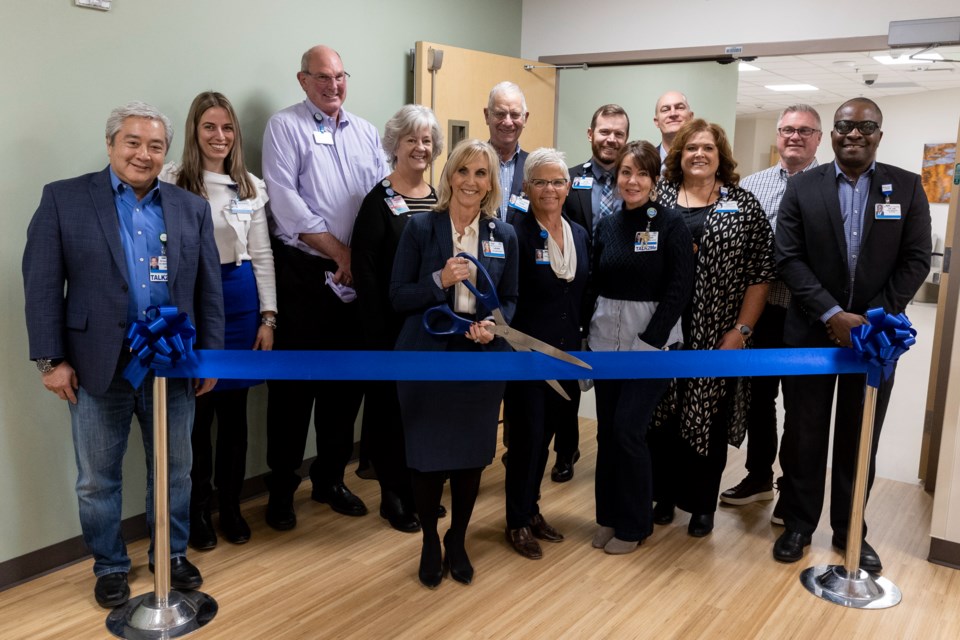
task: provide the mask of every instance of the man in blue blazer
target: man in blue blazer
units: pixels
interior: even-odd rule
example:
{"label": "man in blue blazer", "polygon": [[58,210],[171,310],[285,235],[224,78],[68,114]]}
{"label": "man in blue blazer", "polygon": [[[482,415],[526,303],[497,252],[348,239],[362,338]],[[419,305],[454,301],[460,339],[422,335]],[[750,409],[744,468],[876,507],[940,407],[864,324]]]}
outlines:
{"label": "man in blue blazer", "polygon": [[[187,313],[197,329],[197,349],[222,349],[224,325],[219,261],[209,206],[204,199],[157,179],[173,134],[169,119],[153,107],[138,101],[114,109],[107,120],[106,141],[110,165],[102,171],[46,185],[28,230],[23,269],[30,358],[36,362],[46,388],[68,402],[78,469],[77,491],[83,538],[94,556],[95,598],[102,607],[116,607],[129,599],[127,577],[131,564],[121,533],[121,473],[132,417],[137,415],[148,460],[152,458],[153,374],[136,389],[122,376],[130,357],[125,334],[133,321],[146,319],[149,306],[172,305]],[[185,557],[189,528],[191,450],[190,437],[194,412],[194,396],[210,391],[216,380],[171,379],[168,385],[171,586],[190,590],[203,584],[200,572]],[[154,528],[152,463],[148,465],[147,518],[152,537]],[[148,559],[153,571],[153,544]]]}
{"label": "man in blue blazer", "polygon": [[[866,98],[855,98],[843,103],[835,113],[831,135],[836,160],[790,178],[780,208],[776,233],[776,258],[780,277],[793,294],[785,319],[784,341],[788,346],[851,348],[850,330],[867,322],[863,314],[869,309],[880,306],[888,313],[902,313],[930,271],[931,223],[928,202],[918,175],[874,160],[882,134],[882,114],[877,104]],[[787,527],[773,547],[774,558],[785,563],[799,560],[818,524],[823,506],[832,403],[836,387],[830,510],[833,546],[842,552],[846,549],[864,392],[864,375],[791,376],[783,380],[785,417],[780,459],[783,472],[777,509]],[[873,483],[878,442],[893,383],[893,374],[878,388],[868,487]],[[859,566],[866,571],[881,572],[883,566],[875,550],[863,539]]]}
{"label": "man in blue blazer", "polygon": [[484,118],[489,128],[490,136],[489,141],[497,153],[500,162],[499,175],[502,201],[498,208],[498,218],[510,222],[517,211],[526,211],[525,206],[516,200],[522,194],[523,176],[523,168],[528,153],[520,148],[519,140],[529,116],[524,94],[517,84],[505,81],[494,86],[489,95],[488,104],[484,111]]}

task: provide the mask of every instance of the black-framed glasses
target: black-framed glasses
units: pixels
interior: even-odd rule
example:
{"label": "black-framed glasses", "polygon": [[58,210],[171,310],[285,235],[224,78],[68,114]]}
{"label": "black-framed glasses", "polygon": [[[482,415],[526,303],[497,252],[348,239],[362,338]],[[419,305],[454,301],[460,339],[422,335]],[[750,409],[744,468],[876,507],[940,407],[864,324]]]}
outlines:
{"label": "black-framed glasses", "polygon": [[333,83],[342,84],[350,77],[350,73],[344,72],[331,76],[326,74],[316,73],[311,73],[307,71],[302,71],[303,74],[313,79],[321,84],[328,85]]}
{"label": "black-framed glasses", "polygon": [[532,179],[528,181],[533,188],[541,189],[549,185],[558,190],[563,188],[567,185],[568,181],[567,179],[556,179],[552,180],[538,179]]}
{"label": "black-framed glasses", "polygon": [[809,127],[802,127],[798,128],[787,126],[781,127],[777,130],[780,136],[784,138],[789,138],[796,134],[803,138],[809,138],[815,133],[821,132],[820,130]]}
{"label": "black-framed glasses", "polygon": [[863,121],[840,120],[834,123],[834,130],[841,135],[846,135],[856,129],[863,135],[870,135],[874,133],[880,128],[880,124],[874,121],[867,120]]}

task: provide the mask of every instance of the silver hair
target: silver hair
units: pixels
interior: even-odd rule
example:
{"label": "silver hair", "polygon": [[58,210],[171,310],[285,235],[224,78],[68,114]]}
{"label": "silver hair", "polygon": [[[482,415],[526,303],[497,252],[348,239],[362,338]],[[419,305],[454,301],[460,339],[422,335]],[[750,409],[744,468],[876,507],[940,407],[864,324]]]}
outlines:
{"label": "silver hair", "polygon": [[557,149],[551,148],[539,148],[534,151],[530,152],[524,163],[523,177],[525,181],[529,181],[534,171],[542,166],[551,165],[559,165],[563,171],[565,175],[569,174],[569,169],[565,161],[565,154]]}
{"label": "silver hair", "polygon": [[165,130],[166,148],[169,149],[174,133],[172,123],[169,118],[153,106],[141,101],[133,101],[115,108],[111,112],[106,123],[106,138],[109,144],[113,144],[115,136],[127,118],[137,117],[160,121]]}
{"label": "silver hair", "polygon": [[443,133],[433,111],[424,105],[408,104],[403,107],[385,124],[382,145],[385,153],[390,160],[391,166],[395,169],[397,162],[396,151],[401,139],[424,128],[429,128],[432,141],[432,162],[443,152]]}
{"label": "silver hair", "polygon": [[812,115],[816,121],[818,127],[822,127],[820,115],[814,107],[810,105],[801,103],[788,106],[779,114],[777,121],[777,125],[779,128],[780,123],[785,115],[792,113],[808,113]]}
{"label": "silver hair", "polygon": [[519,86],[515,83],[507,81],[503,81],[494,86],[490,92],[488,99],[487,110],[493,109],[495,98],[499,95],[516,95],[520,96],[522,109],[524,114],[528,113],[527,105],[524,94]]}

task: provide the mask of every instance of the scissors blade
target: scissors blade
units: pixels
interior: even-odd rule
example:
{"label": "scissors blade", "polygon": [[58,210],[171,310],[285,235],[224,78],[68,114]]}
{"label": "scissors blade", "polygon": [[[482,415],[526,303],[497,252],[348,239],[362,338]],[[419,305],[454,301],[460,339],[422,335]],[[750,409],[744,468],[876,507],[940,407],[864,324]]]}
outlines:
{"label": "scissors blade", "polygon": [[568,401],[571,401],[571,399],[567,393],[563,389],[559,383],[555,380],[546,380],[545,382],[555,391],[562,397]]}
{"label": "scissors blade", "polygon": [[592,366],[564,351],[522,332],[505,325],[498,325],[494,326],[494,333],[501,336],[510,343],[512,347],[516,349],[531,350],[536,351],[563,361],[587,369],[592,369]]}

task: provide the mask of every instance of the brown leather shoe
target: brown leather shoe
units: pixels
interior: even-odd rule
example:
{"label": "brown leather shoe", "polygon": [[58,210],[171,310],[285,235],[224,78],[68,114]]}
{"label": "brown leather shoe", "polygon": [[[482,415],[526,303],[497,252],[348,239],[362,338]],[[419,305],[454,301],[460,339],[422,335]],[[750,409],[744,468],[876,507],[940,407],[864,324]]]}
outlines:
{"label": "brown leather shoe", "polygon": [[507,529],[505,533],[507,540],[516,551],[525,558],[537,560],[542,558],[542,551],[540,545],[533,537],[530,527],[529,526],[516,529]]}
{"label": "brown leather shoe", "polygon": [[529,528],[533,536],[536,538],[550,542],[561,542],[564,538],[563,534],[546,522],[542,515],[538,513],[531,518]]}

